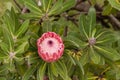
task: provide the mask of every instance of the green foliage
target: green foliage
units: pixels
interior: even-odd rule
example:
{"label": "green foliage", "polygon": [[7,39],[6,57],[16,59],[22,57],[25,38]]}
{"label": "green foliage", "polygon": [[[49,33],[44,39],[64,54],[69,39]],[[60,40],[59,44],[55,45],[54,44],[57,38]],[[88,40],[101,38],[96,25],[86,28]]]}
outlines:
{"label": "green foliage", "polygon": [[[21,12],[20,9],[14,8],[3,10],[4,14],[0,12],[1,19],[0,17],[0,80],[49,80],[45,78],[49,78],[51,80],[119,80],[120,78],[120,31],[115,31],[113,25],[107,19],[109,15],[113,13],[117,16],[117,10],[120,10],[119,0],[102,0],[98,0],[84,1],[83,3],[87,4],[90,3],[88,11],[82,12],[79,8],[78,4],[80,4],[79,0],[18,0],[16,6],[20,6],[22,9],[24,8],[28,9],[24,12]],[[61,36],[64,42],[65,48],[64,53],[61,58],[57,61],[50,63],[44,62],[39,56],[37,50],[36,42],[39,37],[44,33],[50,31],[55,32]],[[106,18],[102,22],[108,22],[109,29],[105,27],[107,26],[99,20],[101,15]],[[95,6],[100,2],[101,6],[104,5],[102,10],[98,11]],[[5,4],[0,3],[0,6]]]}
{"label": "green foliage", "polygon": [[41,2],[40,8],[35,1],[36,0],[23,0],[23,2],[30,11],[32,13],[27,14],[29,13],[21,15],[23,19],[24,18],[37,18],[35,19],[39,18],[38,19],[43,17],[43,19],[45,19],[49,17],[47,16],[55,15],[59,14],[69,9],[75,5],[76,1],[74,0],[65,1],[65,3],[63,0],[59,0],[55,2],[53,6],[52,7],[52,3],[53,5],[52,0],[47,0],[49,1],[43,0],[41,0],[40,4]]}
{"label": "green foliage", "polygon": [[118,0],[108,0],[112,7],[116,8],[116,9],[120,10],[120,1]]}

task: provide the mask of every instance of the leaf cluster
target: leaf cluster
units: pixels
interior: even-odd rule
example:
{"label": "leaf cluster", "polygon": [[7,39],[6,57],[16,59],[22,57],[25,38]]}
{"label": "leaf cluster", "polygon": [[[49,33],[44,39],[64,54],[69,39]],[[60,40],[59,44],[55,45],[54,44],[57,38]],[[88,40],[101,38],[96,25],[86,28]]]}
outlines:
{"label": "leaf cluster", "polygon": [[[120,42],[119,31],[116,31],[111,28],[107,28],[99,22],[97,15],[97,11],[95,8],[96,3],[100,1],[98,0],[91,0],[91,5],[87,13],[82,13],[76,9],[77,4],[79,4],[79,0],[18,0],[19,6],[22,6],[22,11],[12,8],[10,10],[6,10],[3,16],[1,17],[0,22],[0,80],[119,80],[120,78]],[[38,56],[36,43],[38,38],[44,33],[49,31],[51,31],[55,32],[61,36],[63,40],[65,47],[64,53],[62,57],[57,61],[56,62],[48,63],[44,61]],[[113,0],[108,0],[103,10],[101,15],[108,15],[112,12],[111,11],[113,8],[119,10],[119,0],[118,2]]]}

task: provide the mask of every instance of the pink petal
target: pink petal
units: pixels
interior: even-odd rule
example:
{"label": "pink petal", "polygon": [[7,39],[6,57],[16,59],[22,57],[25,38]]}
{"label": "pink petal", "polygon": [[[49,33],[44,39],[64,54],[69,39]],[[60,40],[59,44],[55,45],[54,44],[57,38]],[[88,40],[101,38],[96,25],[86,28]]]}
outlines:
{"label": "pink petal", "polygon": [[39,56],[45,61],[48,62],[52,62],[57,60],[62,56],[64,49],[64,45],[62,40],[60,36],[53,32],[46,32],[48,33],[44,33],[37,41],[38,51]]}

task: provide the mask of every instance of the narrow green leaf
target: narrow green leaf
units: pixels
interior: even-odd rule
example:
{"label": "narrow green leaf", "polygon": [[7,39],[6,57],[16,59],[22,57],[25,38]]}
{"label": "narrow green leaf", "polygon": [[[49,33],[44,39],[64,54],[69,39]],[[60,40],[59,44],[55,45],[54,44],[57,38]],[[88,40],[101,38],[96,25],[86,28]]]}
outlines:
{"label": "narrow green leaf", "polygon": [[86,43],[82,41],[78,38],[73,36],[67,36],[65,40],[65,41],[69,41],[69,42],[74,44],[74,45],[79,48],[83,48],[88,45],[86,44],[88,43]]}
{"label": "narrow green leaf", "polygon": [[76,1],[77,0],[68,0],[64,2],[63,5],[61,12],[62,11],[63,12],[73,7],[74,5],[75,7]]}
{"label": "narrow green leaf", "polygon": [[36,65],[34,65],[30,67],[25,73],[22,78],[22,80],[29,80],[29,79],[33,73],[34,73],[36,69]]}
{"label": "narrow green leaf", "polygon": [[71,54],[71,51],[69,50],[65,50],[66,56],[67,57],[68,57],[71,62],[75,65],[76,65],[76,64],[73,58],[70,54]]}
{"label": "narrow green leaf", "polygon": [[56,67],[59,74],[63,79],[64,80],[69,80],[69,79],[66,67],[64,63],[60,61],[57,61],[55,64]]}
{"label": "narrow green leaf", "polygon": [[96,30],[96,28],[94,28],[92,32],[92,38],[95,38]]}
{"label": "narrow green leaf", "polygon": [[0,47],[4,52],[6,54],[10,53],[9,52],[9,48],[7,44],[3,42],[0,43]]}
{"label": "narrow green leaf", "polygon": [[52,31],[52,26],[50,21],[46,21],[44,22],[43,22],[42,26],[43,34],[45,32]]}
{"label": "narrow green leaf", "polygon": [[48,63],[44,62],[40,65],[40,67],[37,73],[37,80],[43,80],[44,76],[46,70],[47,64]]}
{"label": "narrow green leaf", "polygon": [[52,0],[41,0],[42,6],[44,11],[47,13],[50,8],[50,6],[52,2]]}
{"label": "narrow green leaf", "polygon": [[[26,70],[25,66],[20,64],[20,61],[16,63],[16,68],[19,75],[22,76],[25,74]],[[22,62],[22,64],[23,64],[23,63]]]}
{"label": "narrow green leaf", "polygon": [[54,64],[55,63],[51,63],[50,65],[50,69],[53,74],[57,77],[58,77],[58,73],[56,68]]}
{"label": "narrow green leaf", "polygon": [[6,69],[6,65],[1,65],[0,68],[0,73],[5,72],[3,71],[8,71]]}
{"label": "narrow green leaf", "polygon": [[[96,44],[102,44],[102,45],[105,45],[110,43],[112,43],[116,41],[115,36],[114,36],[114,33],[111,32],[106,32],[106,33],[104,33],[104,35],[102,34],[101,37],[100,37],[96,40]],[[102,32],[101,32],[102,33]],[[112,37],[112,38],[111,38]]]}
{"label": "narrow green leaf", "polygon": [[48,67],[48,72],[49,80],[54,80],[54,77],[52,72],[54,71],[51,71],[55,68],[51,68],[51,63]]}
{"label": "narrow green leaf", "polygon": [[83,66],[89,62],[89,57],[88,53],[85,53],[81,56],[80,61],[81,65],[83,65]]}
{"label": "narrow green leaf", "polygon": [[53,6],[50,10],[48,14],[49,15],[58,14],[61,10],[62,5],[63,1],[64,0],[58,0]]}
{"label": "narrow green leaf", "polygon": [[7,69],[11,72],[15,71],[15,67],[14,63],[12,59],[11,60],[9,56],[9,59],[6,60],[9,60],[8,64],[6,65]]}
{"label": "narrow green leaf", "polygon": [[3,61],[8,58],[8,54],[7,54],[4,52],[0,51],[0,61]]}
{"label": "narrow green leaf", "polygon": [[10,11],[6,11],[5,15],[3,16],[3,20],[6,26],[12,35],[14,33],[15,29],[15,21],[14,23],[13,19],[11,15],[11,12]]}
{"label": "narrow green leaf", "polygon": [[104,57],[100,56],[100,60],[99,64],[101,65],[105,65],[105,61]]}
{"label": "narrow green leaf", "polygon": [[100,60],[100,55],[97,53],[96,52],[93,48],[92,45],[90,48],[90,52],[89,50],[91,59],[95,64],[99,64]]}
{"label": "narrow green leaf", "polygon": [[26,14],[22,14],[19,16],[23,19],[39,19],[43,16],[39,14],[39,15],[32,13],[24,13]]}
{"label": "narrow green leaf", "polygon": [[107,34],[108,31],[100,31],[99,34],[98,32],[96,36],[95,34],[96,39],[98,39],[102,37],[103,37],[104,34]]}
{"label": "narrow green leaf", "polygon": [[9,48],[9,52],[10,51],[12,50],[14,45],[14,41],[11,34],[10,33],[6,27],[2,26],[2,30],[4,38],[4,42],[8,44]]}
{"label": "narrow green leaf", "polygon": [[97,47],[99,46],[94,46],[94,48],[96,48],[99,53],[106,58],[110,60],[115,61],[120,59],[120,54],[115,50],[114,49],[101,46]]}
{"label": "narrow green leaf", "polygon": [[75,61],[78,65],[82,73],[83,76],[85,74],[83,66],[79,61],[75,59]]}
{"label": "narrow green leaf", "polygon": [[11,17],[12,21],[11,19],[12,22],[10,22],[14,25],[12,27],[14,32],[17,30],[20,25],[18,17],[18,13],[17,15],[14,9],[15,8],[11,8]]}
{"label": "narrow green leaf", "polygon": [[57,33],[58,34],[63,35],[65,27],[66,27],[68,23],[64,18],[60,18],[59,21],[54,21],[52,24],[52,31]]}
{"label": "narrow green leaf", "polygon": [[87,22],[85,23],[89,25],[88,29],[89,27],[89,37],[92,37],[92,32],[95,27],[96,23],[96,12],[94,8],[92,6],[89,10],[88,15],[89,22]]}
{"label": "narrow green leaf", "polygon": [[86,31],[87,31],[85,27],[87,27],[87,29],[89,28],[85,25],[86,23],[85,24],[86,20],[85,15],[81,14],[79,18],[79,27],[80,33],[86,37],[86,39],[89,39],[88,34]]}
{"label": "narrow green leaf", "polygon": [[25,32],[28,28],[29,22],[29,20],[28,20],[24,21],[24,22],[20,27],[16,33],[17,38],[18,37],[25,33]]}
{"label": "narrow green leaf", "polygon": [[30,44],[26,41],[27,42],[24,42],[16,48],[15,53],[17,54],[24,53],[27,47],[28,48],[27,46]]}
{"label": "narrow green leaf", "polygon": [[9,72],[7,68],[7,66],[8,65],[4,64],[0,66],[0,75],[2,76],[6,76]]}
{"label": "narrow green leaf", "polygon": [[29,8],[32,13],[39,14],[40,14],[41,16],[42,12],[37,5],[34,0],[24,0],[24,2],[27,8]]}

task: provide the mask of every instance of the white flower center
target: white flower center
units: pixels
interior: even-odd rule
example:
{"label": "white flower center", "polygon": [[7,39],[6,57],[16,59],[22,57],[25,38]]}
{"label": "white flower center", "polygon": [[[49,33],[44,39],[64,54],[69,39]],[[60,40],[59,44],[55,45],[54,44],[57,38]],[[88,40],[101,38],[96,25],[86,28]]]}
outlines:
{"label": "white flower center", "polygon": [[41,49],[43,52],[44,53],[52,54],[57,52],[60,46],[60,45],[57,39],[53,38],[46,38],[46,40],[45,38],[41,44],[40,43]]}

